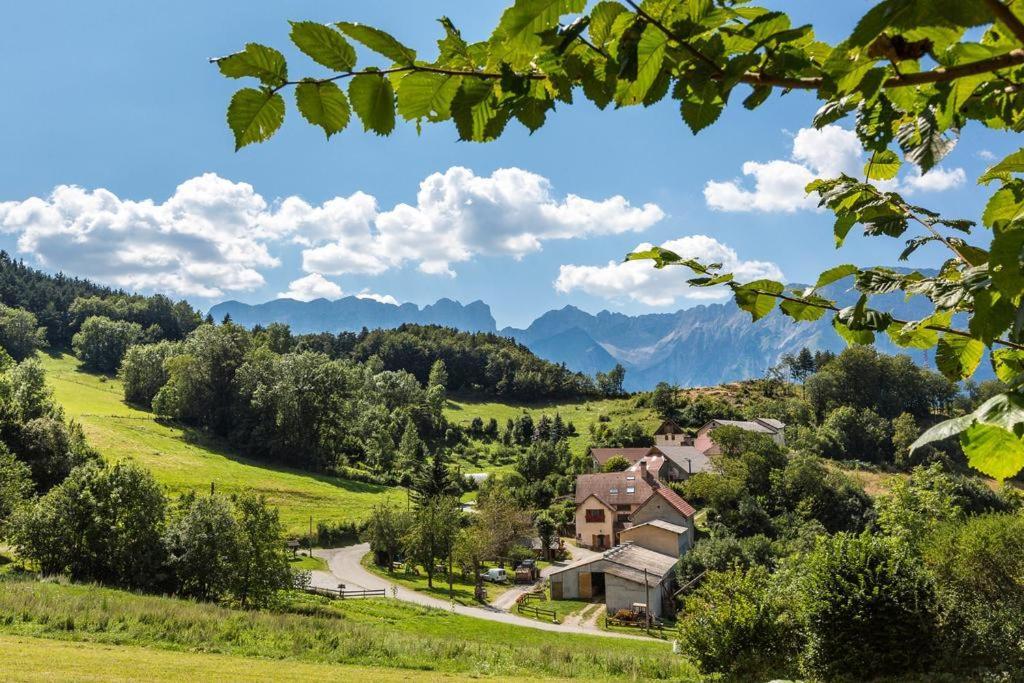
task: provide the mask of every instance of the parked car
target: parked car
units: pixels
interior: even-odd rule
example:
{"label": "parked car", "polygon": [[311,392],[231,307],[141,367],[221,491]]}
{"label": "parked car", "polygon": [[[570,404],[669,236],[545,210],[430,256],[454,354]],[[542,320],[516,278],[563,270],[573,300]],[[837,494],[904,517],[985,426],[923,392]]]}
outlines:
{"label": "parked car", "polygon": [[481,573],[481,578],[486,581],[497,583],[506,583],[508,580],[508,576],[506,570],[502,568],[490,568]]}

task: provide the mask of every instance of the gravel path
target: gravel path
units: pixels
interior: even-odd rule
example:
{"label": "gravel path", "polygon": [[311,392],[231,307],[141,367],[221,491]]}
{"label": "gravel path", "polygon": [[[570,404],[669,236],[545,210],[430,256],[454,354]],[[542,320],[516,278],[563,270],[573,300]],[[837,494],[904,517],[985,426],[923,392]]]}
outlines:
{"label": "gravel path", "polygon": [[[494,606],[465,606],[456,604],[400,586],[367,571],[360,563],[363,556],[369,552],[369,545],[365,543],[336,549],[314,549],[313,554],[327,561],[330,571],[312,571],[311,582],[314,587],[337,589],[341,583],[348,589],[386,590],[386,595],[411,603],[453,612],[461,615],[547,631],[576,633],[609,637],[650,640],[640,636],[604,631],[592,626],[547,623],[525,618]],[[584,556],[574,554],[584,549],[572,548],[574,559],[580,559]],[[516,597],[511,597],[512,605]]]}

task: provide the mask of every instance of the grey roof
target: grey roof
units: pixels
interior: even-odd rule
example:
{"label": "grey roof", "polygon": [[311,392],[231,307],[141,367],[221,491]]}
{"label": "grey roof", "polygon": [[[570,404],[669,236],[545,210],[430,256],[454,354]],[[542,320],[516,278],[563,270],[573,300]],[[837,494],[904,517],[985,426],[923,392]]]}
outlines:
{"label": "grey roof", "polygon": [[[749,431],[770,434],[775,434],[785,425],[777,420],[754,420],[746,421],[734,420],[716,419],[711,421],[721,426],[732,426]],[[768,424],[769,422],[778,423],[778,427]]]}
{"label": "grey roof", "polygon": [[767,425],[777,430],[777,431],[785,429],[785,423],[784,423],[777,419],[771,418],[755,418],[757,422]]}
{"label": "grey roof", "polygon": [[632,526],[625,529],[619,533],[623,533],[646,526],[651,526],[672,532],[678,535],[682,535],[687,532],[687,528],[683,526],[674,524],[660,519],[651,520],[651,521]]}
{"label": "grey roof", "polygon": [[606,551],[600,555],[574,562],[556,571],[552,572],[551,576],[589,564],[598,564],[603,565],[597,570],[613,574],[637,582],[642,582],[643,572],[647,570],[649,578],[654,582],[649,585],[656,585],[672,573],[678,557],[667,555],[629,543],[625,543]]}
{"label": "grey roof", "polygon": [[710,471],[714,468],[708,456],[693,446],[676,446],[661,445],[654,447],[677,466],[684,472],[694,473]]}

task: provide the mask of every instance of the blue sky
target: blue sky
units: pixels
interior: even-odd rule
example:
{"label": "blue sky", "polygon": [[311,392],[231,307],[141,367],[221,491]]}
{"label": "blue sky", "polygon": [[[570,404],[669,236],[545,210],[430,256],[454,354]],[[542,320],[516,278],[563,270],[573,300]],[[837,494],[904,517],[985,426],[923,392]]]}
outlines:
{"label": "blue sky", "polygon": [[[0,66],[5,106],[0,109],[0,245],[33,265],[188,298],[200,308],[228,298],[254,302],[273,298],[304,277],[304,291],[371,293],[424,305],[444,296],[467,302],[480,298],[490,304],[499,324],[524,325],[544,311],[570,303],[595,312],[603,308],[631,313],[668,311],[702,302],[678,284],[683,273],[653,277],[608,267],[641,242],[677,244],[702,254],[724,254],[751,276],[780,273],[789,281],[807,281],[823,268],[842,262],[893,264],[900,245],[888,240],[855,238],[837,254],[827,215],[806,209],[788,187],[771,187],[807,171],[847,168],[858,162],[842,130],[823,136],[804,131],[818,105],[803,92],[778,97],[752,114],[734,102],[716,125],[694,138],[669,100],[650,108],[600,112],[584,101],[560,109],[532,137],[516,124],[495,144],[459,143],[450,124],[426,127],[420,136],[406,123],[387,139],[364,133],[355,122],[328,143],[290,107],[284,128],[272,141],[236,152],[224,121],[225,104],[239,84],[225,80],[205,60],[237,50],[249,39],[287,48],[288,19],[361,21],[385,28],[426,55],[433,55],[439,16],[449,15],[469,39],[483,38],[506,2],[182,2],[58,2],[9,4],[0,27]],[[377,248],[403,240],[399,203],[413,204],[420,218],[454,206],[472,230],[447,248],[446,260],[417,252],[448,239],[437,231],[406,240],[407,257],[352,267],[351,245],[300,233],[279,213],[270,238],[240,224],[226,241],[209,242],[210,233],[238,220],[236,199],[258,213],[277,212],[279,201],[294,196],[313,206],[358,192],[373,196],[380,226],[389,219],[392,233]],[[991,156],[1011,151],[1012,138],[974,126],[935,176],[902,180],[915,201],[957,217],[977,218],[985,196],[972,183]],[[871,2],[826,3],[794,0],[769,4],[816,26],[819,37],[835,42]],[[421,181],[460,166],[471,172],[434,178],[454,194],[453,206],[429,209],[416,204]],[[528,183],[527,206],[500,204],[486,208],[480,198],[508,183]],[[502,234],[537,238],[494,246],[489,232],[491,220],[501,221]],[[318,72],[308,61],[289,50],[292,76]],[[942,253],[923,249],[914,266],[936,265]],[[188,223],[178,214],[195,210],[209,223]],[[475,178],[479,194],[466,194],[465,177]],[[583,215],[566,195],[589,201]],[[68,185],[82,189],[52,197],[55,187]],[[313,282],[310,264],[329,270]],[[500,179],[491,175],[502,168],[519,170]],[[535,225],[554,214],[557,225]],[[176,201],[162,206],[186,182]],[[53,223],[55,214],[75,225]]]}

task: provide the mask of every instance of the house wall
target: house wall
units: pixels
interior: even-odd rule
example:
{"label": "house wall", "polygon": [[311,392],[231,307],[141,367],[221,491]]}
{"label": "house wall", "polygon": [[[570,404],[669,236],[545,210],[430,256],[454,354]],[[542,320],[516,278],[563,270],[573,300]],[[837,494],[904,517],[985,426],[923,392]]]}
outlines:
{"label": "house wall", "polygon": [[628,541],[637,546],[671,556],[680,556],[689,546],[689,540],[686,534],[677,534],[671,531],[651,526],[643,526],[626,529],[620,532],[620,540],[623,544]]}
{"label": "house wall", "polygon": [[612,614],[621,609],[628,610],[632,608],[633,603],[644,603],[649,601],[649,611],[654,616],[661,616],[662,610],[662,585],[651,586],[647,591],[642,583],[637,583],[609,574],[605,574],[605,584],[606,606],[608,613]]}
{"label": "house wall", "polygon": [[680,553],[666,553],[670,554],[680,554],[691,547],[695,540],[693,519],[683,515],[659,496],[653,496],[645,504],[640,506],[633,514],[632,521],[635,526],[651,521],[660,520],[686,527],[687,531],[685,543]]}
{"label": "house wall", "polygon": [[662,445],[667,445],[671,446],[682,445],[684,436],[683,434],[657,434],[654,436],[655,446]]}
{"label": "house wall", "polygon": [[[591,497],[577,506],[575,518],[576,544],[585,547],[591,547],[594,535],[603,534],[608,538],[608,548],[614,543],[614,524],[616,517],[616,511],[609,508],[595,498]],[[604,522],[586,522],[586,514],[587,509],[604,509]]]}
{"label": "house wall", "polygon": [[706,426],[697,432],[694,442],[694,447],[698,450],[709,455],[718,454],[720,451],[714,443],[711,437],[712,427]]}

